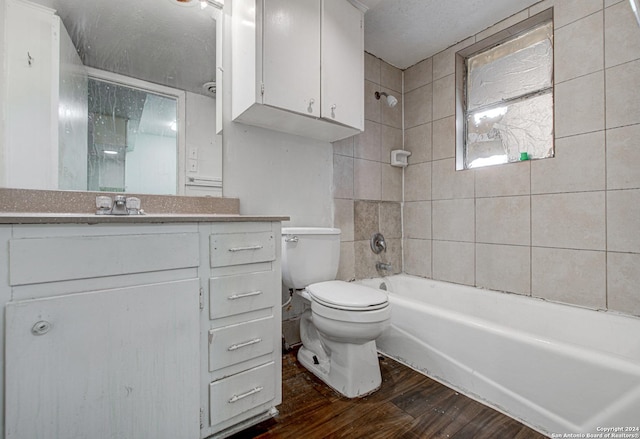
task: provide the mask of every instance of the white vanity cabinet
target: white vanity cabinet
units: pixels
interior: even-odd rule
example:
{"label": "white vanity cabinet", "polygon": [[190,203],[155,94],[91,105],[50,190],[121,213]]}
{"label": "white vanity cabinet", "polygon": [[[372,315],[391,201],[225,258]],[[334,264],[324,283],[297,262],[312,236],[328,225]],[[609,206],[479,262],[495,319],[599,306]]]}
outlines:
{"label": "white vanity cabinet", "polygon": [[199,361],[199,283],[198,226],[191,225],[28,225],[4,226],[2,245],[9,251],[2,255],[3,278],[2,293],[7,302],[5,308],[5,438],[54,439],[69,437],[197,438],[200,432],[198,423]]}
{"label": "white vanity cabinet", "polygon": [[232,118],[236,121],[327,141],[339,140],[361,132],[364,128],[364,58],[363,13],[346,0],[234,0],[232,15]]}
{"label": "white vanity cabinet", "polygon": [[208,413],[203,413],[202,436],[224,437],[277,414],[275,406],[281,403],[281,302],[280,241],[280,222],[249,222],[245,223],[225,223],[213,224],[201,248],[206,248],[209,253],[201,255],[209,259],[208,294],[203,304],[206,317],[202,319],[202,352],[208,352],[201,358],[203,374],[202,386],[208,388],[208,393],[203,395],[202,407],[208,407]]}
{"label": "white vanity cabinet", "polygon": [[280,220],[211,221],[103,224],[97,219],[97,224],[0,224],[0,296],[6,308],[0,315],[0,334],[5,346],[1,368],[0,393],[5,394],[0,425],[6,439],[113,438],[160,439],[224,437],[277,414],[275,406],[281,403],[281,321]]}

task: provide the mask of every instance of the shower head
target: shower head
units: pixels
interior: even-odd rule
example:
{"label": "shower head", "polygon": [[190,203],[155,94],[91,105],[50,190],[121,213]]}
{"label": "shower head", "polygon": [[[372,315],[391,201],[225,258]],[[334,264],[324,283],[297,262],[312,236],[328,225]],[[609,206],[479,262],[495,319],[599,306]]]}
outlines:
{"label": "shower head", "polygon": [[385,92],[375,92],[375,96],[378,101],[382,97],[380,96],[385,96],[386,98],[386,104],[391,108],[395,107],[397,105],[398,101],[395,97]]}

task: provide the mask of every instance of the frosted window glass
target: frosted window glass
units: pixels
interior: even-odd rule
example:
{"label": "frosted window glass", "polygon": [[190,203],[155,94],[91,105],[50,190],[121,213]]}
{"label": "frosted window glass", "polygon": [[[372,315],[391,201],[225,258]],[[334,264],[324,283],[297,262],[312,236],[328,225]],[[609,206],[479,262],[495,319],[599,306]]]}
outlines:
{"label": "frosted window glass", "polygon": [[466,168],[470,168],[510,162],[519,161],[523,152],[527,152],[530,158],[545,158],[553,156],[553,101],[551,93],[539,96],[483,111],[469,113],[467,119],[467,143]]}
{"label": "frosted window glass", "polygon": [[472,110],[497,102],[514,98],[548,88],[552,86],[553,60],[553,51],[550,22],[510,41],[474,56],[468,59],[468,67],[467,90],[468,94],[467,109]]}
{"label": "frosted window glass", "polygon": [[553,134],[553,23],[548,22],[499,45],[469,57],[466,61],[465,144],[464,168],[473,168],[530,159],[554,157]]}

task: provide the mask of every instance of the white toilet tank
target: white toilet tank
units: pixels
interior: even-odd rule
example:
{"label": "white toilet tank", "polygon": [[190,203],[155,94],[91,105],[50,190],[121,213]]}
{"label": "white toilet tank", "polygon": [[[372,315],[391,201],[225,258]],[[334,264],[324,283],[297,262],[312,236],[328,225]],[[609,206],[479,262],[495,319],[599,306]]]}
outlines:
{"label": "white toilet tank", "polygon": [[340,229],[334,228],[300,227],[282,227],[282,281],[287,288],[301,289],[311,284],[335,279],[338,270],[340,251]]}

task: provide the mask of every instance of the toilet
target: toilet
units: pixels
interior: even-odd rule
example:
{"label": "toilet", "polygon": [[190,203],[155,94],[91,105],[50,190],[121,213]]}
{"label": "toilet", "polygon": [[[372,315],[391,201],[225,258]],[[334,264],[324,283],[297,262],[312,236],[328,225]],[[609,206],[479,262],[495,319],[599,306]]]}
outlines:
{"label": "toilet", "polygon": [[288,227],[282,229],[282,279],[285,286],[294,290],[306,300],[307,305],[300,321],[300,334],[303,345],[298,352],[298,362],[336,391],[349,398],[361,397],[376,391],[382,385],[375,340],[389,324],[390,310],[387,295],[383,291],[358,284],[335,280],[338,268],[340,251],[340,230],[333,228],[312,228]]}

